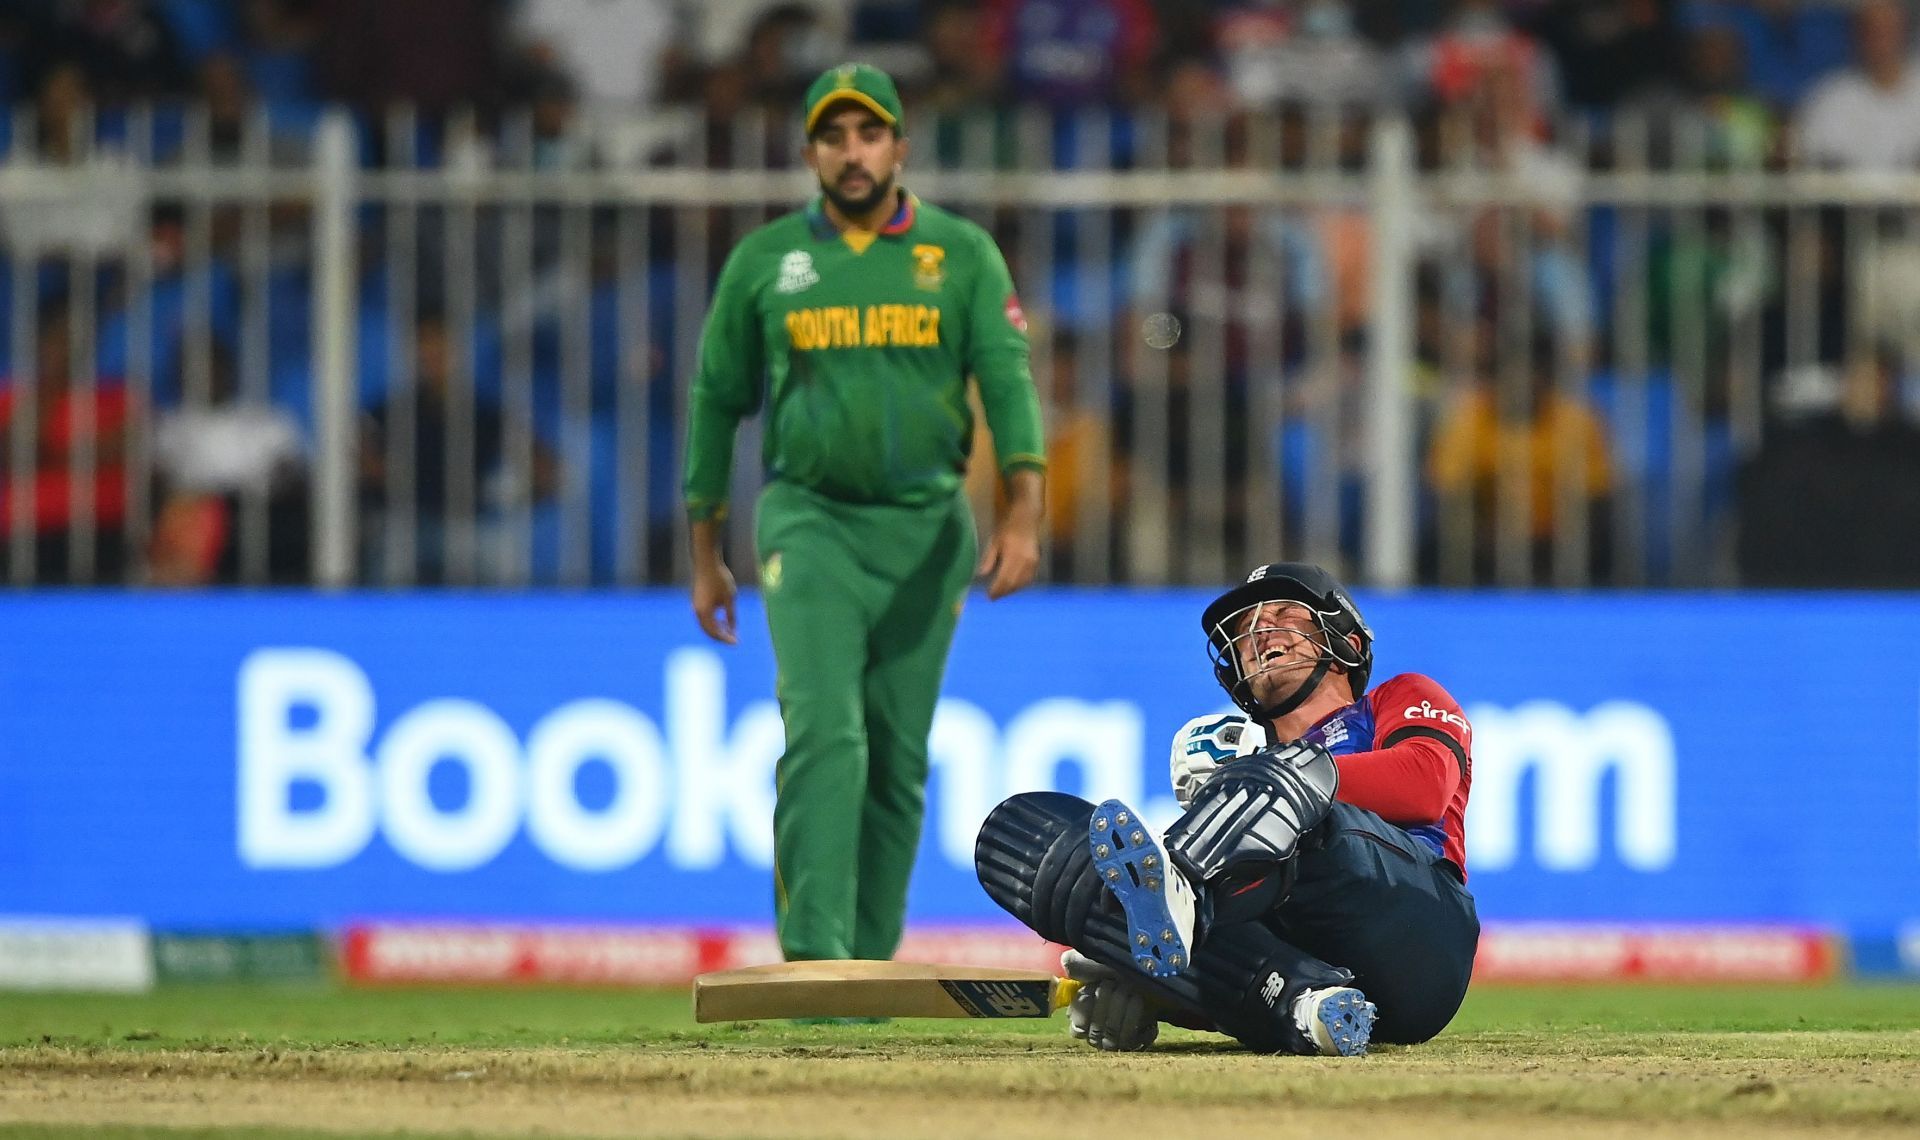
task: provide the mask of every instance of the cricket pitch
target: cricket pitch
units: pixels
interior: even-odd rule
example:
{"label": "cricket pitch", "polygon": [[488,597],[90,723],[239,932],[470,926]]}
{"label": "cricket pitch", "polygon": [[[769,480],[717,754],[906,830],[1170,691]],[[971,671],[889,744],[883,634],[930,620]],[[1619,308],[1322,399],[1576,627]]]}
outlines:
{"label": "cricket pitch", "polygon": [[217,990],[141,998],[14,998],[0,1012],[0,1138],[424,1136],[924,1137],[1215,1136],[1512,1137],[1708,1138],[1914,1135],[1920,1127],[1920,987],[1851,987],[1777,991],[1530,990],[1477,993],[1452,1032],[1420,1048],[1381,1048],[1365,1059],[1261,1058],[1230,1050],[1216,1037],[1171,1030],[1151,1053],[1102,1055],[1068,1040],[1060,1023],[898,1021],[888,1025],[797,1027],[782,1023],[693,1026],[680,994],[456,991],[286,994]]}

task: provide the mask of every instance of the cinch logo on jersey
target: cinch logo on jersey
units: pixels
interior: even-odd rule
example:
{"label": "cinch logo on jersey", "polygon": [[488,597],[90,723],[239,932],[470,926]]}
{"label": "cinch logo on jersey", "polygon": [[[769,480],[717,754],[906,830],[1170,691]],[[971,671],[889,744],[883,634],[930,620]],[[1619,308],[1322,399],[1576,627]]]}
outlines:
{"label": "cinch logo on jersey", "polygon": [[926,305],[881,304],[867,306],[863,313],[860,307],[851,305],[800,309],[787,313],[786,324],[792,348],[798,351],[870,347],[937,347],[940,343],[940,308]]}
{"label": "cinch logo on jersey", "polygon": [[1410,706],[1405,709],[1403,715],[1410,719],[1431,719],[1454,725],[1464,732],[1469,730],[1468,722],[1460,715],[1432,707],[1430,701],[1423,700],[1417,705]]}

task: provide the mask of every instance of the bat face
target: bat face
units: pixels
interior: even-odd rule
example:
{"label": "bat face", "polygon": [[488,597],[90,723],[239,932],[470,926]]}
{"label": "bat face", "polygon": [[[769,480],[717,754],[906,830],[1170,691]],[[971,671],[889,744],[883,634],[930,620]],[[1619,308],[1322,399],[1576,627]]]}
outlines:
{"label": "bat face", "polygon": [[695,1021],[710,1022],[812,1017],[1045,1017],[1066,1004],[1076,984],[1043,972],[982,967],[850,960],[782,963],[699,975],[693,986]]}

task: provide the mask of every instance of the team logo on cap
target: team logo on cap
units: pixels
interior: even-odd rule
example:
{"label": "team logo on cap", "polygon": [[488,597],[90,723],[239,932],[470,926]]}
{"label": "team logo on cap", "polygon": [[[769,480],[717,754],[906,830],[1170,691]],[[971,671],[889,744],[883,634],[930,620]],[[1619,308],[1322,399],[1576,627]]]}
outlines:
{"label": "team logo on cap", "polygon": [[927,291],[938,291],[944,283],[943,263],[945,254],[943,247],[927,244],[917,244],[911,250],[915,263],[914,280],[917,288]]}

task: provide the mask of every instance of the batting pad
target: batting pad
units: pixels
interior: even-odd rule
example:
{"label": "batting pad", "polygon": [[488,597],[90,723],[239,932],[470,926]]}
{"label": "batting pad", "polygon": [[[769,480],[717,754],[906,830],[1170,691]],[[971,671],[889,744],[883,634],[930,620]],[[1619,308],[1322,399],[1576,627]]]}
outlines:
{"label": "batting pad", "polygon": [[701,974],[693,982],[694,1019],[699,1023],[809,1017],[894,1017],[975,1018],[1047,1017],[1067,1004],[1078,983],[1042,972],[1001,968],[862,960],[838,960],[783,963]]}

